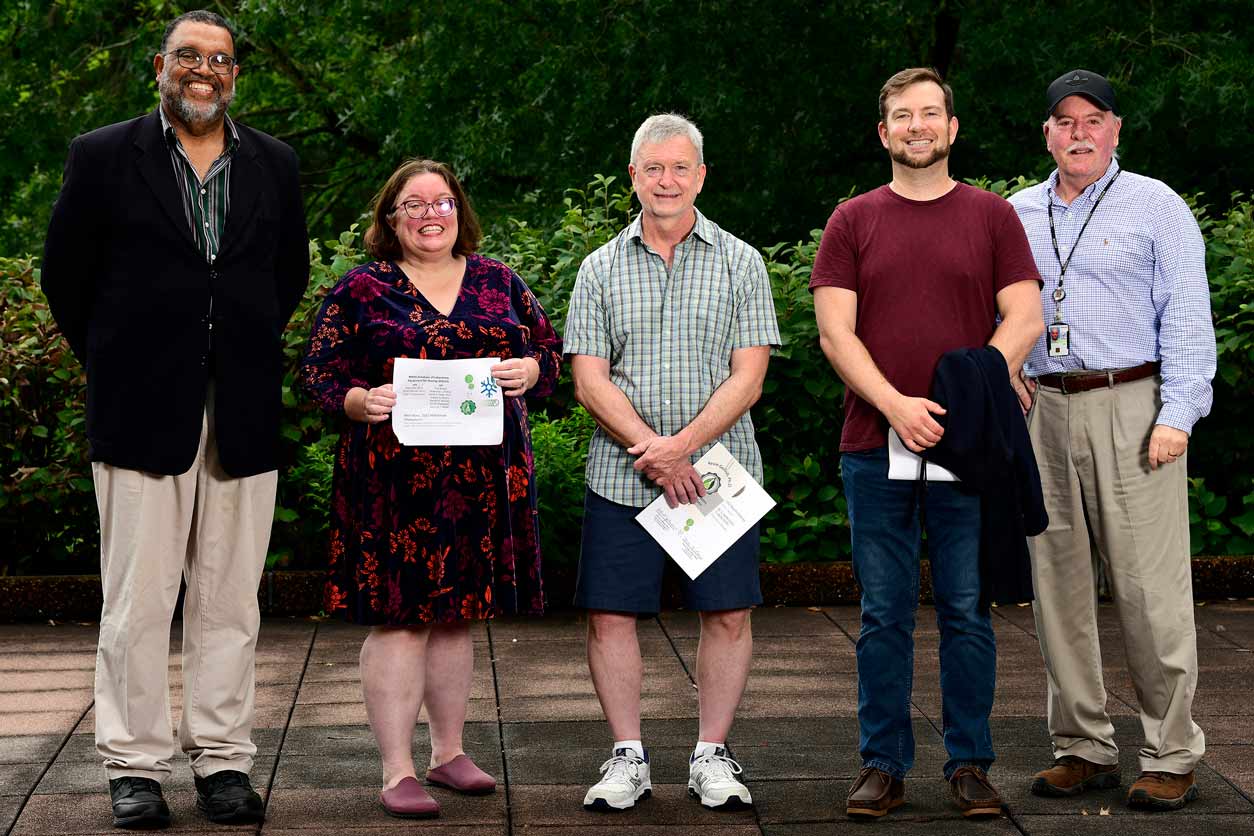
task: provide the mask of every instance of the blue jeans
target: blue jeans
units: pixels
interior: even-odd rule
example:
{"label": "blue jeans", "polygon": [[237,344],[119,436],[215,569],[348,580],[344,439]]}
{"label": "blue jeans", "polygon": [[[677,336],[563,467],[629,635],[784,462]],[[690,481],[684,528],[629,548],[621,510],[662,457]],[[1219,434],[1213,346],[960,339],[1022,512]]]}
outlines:
{"label": "blue jeans", "polygon": [[888,480],[887,448],[842,455],[841,470],[851,524],[854,574],[861,588],[861,631],[857,644],[860,748],[863,764],[902,779],[914,764],[914,741],[911,718],[915,615],[919,593],[920,507],[926,523],[934,602],[940,634],[940,659],[944,742],[949,756],[943,771],[947,780],[958,767],[972,765],[987,770],[994,759],[989,721],[995,689],[996,649],[989,611],[979,604],[980,497],[952,483],[929,482],[925,488],[916,482]]}

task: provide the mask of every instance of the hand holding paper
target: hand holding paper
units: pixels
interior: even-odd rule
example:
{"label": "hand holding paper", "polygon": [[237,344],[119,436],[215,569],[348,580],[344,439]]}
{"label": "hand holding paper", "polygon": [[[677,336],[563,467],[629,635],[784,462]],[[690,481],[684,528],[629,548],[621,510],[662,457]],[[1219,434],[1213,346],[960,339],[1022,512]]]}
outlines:
{"label": "hand holding paper", "polygon": [[771,509],[776,503],[719,442],[691,467],[699,478],[703,496],[691,504],[669,505],[667,496],[659,497],[637,515],[636,519],[690,577],[695,579]]}
{"label": "hand holding paper", "polygon": [[399,358],[395,359],[393,385],[397,402],[392,411],[392,426],[398,440],[406,446],[437,446],[448,445],[481,446],[501,444],[503,437],[504,421],[503,400],[500,386],[492,372],[500,359],[494,357],[457,360],[434,360]]}

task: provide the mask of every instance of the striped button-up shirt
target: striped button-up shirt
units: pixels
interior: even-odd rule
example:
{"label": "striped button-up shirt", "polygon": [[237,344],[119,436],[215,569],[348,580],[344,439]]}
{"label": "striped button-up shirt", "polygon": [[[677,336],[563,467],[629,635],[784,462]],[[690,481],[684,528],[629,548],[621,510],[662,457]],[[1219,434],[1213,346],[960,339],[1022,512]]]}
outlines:
{"label": "striped button-up shirt", "polygon": [[229,188],[231,161],[239,142],[237,129],[229,118],[225,118],[226,140],[223,152],[212,164],[202,180],[187,155],[163,109],[159,108],[164,133],[186,218],[199,250],[210,265],[215,261],[220,248],[222,234],[229,208]]}
{"label": "striped button-up shirt", "polygon": [[[693,232],[675,248],[672,266],[642,240],[640,217],[582,262],[572,295],[564,334],[565,352],[609,359],[611,381],[622,390],[641,418],[657,433],[672,436],[696,418],[715,390],[730,376],[731,354],[736,349],[781,343],[769,279],[760,253],[697,213]],[[657,486],[632,468],[635,458],[598,427],[591,440],[586,473],[587,484],[596,494],[622,505],[645,507],[661,492]],[[719,439],[760,483],[764,469],[748,411]],[[712,441],[692,456],[694,461],[714,445]]]}
{"label": "striped button-up shirt", "polygon": [[[1212,401],[1211,381],[1216,371],[1216,349],[1205,264],[1204,244],[1197,222],[1185,202],[1163,182],[1123,170],[1102,200],[1078,243],[1079,232],[1099,196],[1120,169],[1113,159],[1104,175],[1067,205],[1057,195],[1058,171],[1045,182],[1021,191],[1010,198],[1024,226],[1043,281],[1042,303],[1047,323],[1054,320],[1055,303],[1051,295],[1059,282],[1060,262],[1072,257],[1065,274],[1061,316],[1070,328],[1070,354],[1062,357],[1049,357],[1045,337],[1033,348],[1025,367],[1030,376],[1090,369],[1097,370],[1127,368],[1151,361],[1161,361],[1161,409],[1156,422],[1191,433],[1194,423],[1209,412]],[[1051,242],[1048,210],[1051,204],[1058,243],[1058,257]]]}

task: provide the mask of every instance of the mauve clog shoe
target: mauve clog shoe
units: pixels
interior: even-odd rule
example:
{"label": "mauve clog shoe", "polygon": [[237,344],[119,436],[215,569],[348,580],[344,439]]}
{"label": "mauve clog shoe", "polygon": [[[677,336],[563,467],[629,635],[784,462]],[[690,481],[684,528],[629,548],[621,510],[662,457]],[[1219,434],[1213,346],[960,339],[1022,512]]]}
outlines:
{"label": "mauve clog shoe", "polygon": [[437,818],[441,810],[438,802],[411,776],[403,779],[393,787],[382,791],[379,798],[380,803],[388,815],[400,818]]}
{"label": "mauve clog shoe", "polygon": [[465,754],[460,754],[452,760],[438,767],[428,770],[425,777],[428,783],[450,789],[467,795],[483,795],[493,793],[496,787],[495,779],[475,765],[473,761]]}

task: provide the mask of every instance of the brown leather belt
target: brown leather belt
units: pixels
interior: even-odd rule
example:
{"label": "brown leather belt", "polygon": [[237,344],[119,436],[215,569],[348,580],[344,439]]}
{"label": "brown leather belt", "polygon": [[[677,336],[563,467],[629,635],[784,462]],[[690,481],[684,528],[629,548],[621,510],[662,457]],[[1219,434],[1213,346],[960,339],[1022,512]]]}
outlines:
{"label": "brown leather belt", "polygon": [[1137,366],[1114,370],[1075,372],[1042,375],[1036,378],[1039,384],[1060,391],[1064,394],[1073,394],[1101,388],[1112,388],[1116,385],[1149,377],[1158,373],[1160,366],[1159,362],[1147,362]]}

